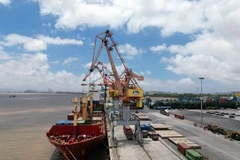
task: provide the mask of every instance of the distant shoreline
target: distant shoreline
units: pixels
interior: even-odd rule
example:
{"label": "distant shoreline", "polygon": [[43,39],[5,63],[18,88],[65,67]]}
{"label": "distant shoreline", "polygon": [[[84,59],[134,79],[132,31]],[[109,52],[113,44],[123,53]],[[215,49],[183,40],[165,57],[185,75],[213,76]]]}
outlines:
{"label": "distant shoreline", "polygon": [[45,92],[39,92],[33,93],[35,92],[31,93],[19,92],[0,92],[0,95],[44,95],[42,94],[46,95],[61,94],[82,94],[82,92],[55,92],[51,93]]}
{"label": "distant shoreline", "polygon": [[176,98],[172,97],[164,97],[158,96],[160,97],[156,96],[154,96],[150,97],[146,96],[144,97],[146,100],[147,97],[154,101],[155,100],[167,100],[165,99],[172,100],[178,100],[178,98],[174,97]]}

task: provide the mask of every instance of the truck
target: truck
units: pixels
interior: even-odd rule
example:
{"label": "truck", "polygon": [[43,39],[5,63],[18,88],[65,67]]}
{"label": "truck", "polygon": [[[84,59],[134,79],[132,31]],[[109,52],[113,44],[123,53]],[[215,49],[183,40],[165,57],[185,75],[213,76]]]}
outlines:
{"label": "truck", "polygon": [[143,138],[147,138],[148,136],[148,131],[146,130],[142,130],[142,134]]}
{"label": "truck", "polygon": [[148,135],[151,139],[155,141],[158,140],[159,134],[154,131],[150,131],[149,130]]}
{"label": "truck", "polygon": [[125,134],[127,139],[130,140],[132,140],[134,136],[132,128],[128,125],[124,125],[123,127],[124,133]]}
{"label": "truck", "polygon": [[184,115],[178,114],[173,115],[176,117],[174,118],[183,119],[184,119]]}
{"label": "truck", "polygon": [[169,116],[169,111],[165,109],[160,109],[160,113],[164,115]]}

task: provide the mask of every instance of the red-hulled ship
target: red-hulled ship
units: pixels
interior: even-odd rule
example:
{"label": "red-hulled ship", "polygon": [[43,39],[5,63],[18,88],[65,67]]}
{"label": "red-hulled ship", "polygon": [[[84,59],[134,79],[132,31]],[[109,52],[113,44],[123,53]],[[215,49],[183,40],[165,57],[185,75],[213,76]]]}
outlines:
{"label": "red-hulled ship", "polygon": [[77,97],[73,101],[75,104],[75,109],[73,112],[73,121],[68,121],[71,120],[71,116],[68,116],[68,120],[59,122],[52,126],[52,128],[45,134],[50,142],[59,149],[67,160],[76,160],[85,159],[92,151],[94,149],[103,141],[106,136],[106,122],[104,108],[104,104],[91,104],[89,108],[89,114],[87,113],[87,109],[88,101],[86,96],[80,99],[82,103],[81,108],[81,113],[77,112]]}

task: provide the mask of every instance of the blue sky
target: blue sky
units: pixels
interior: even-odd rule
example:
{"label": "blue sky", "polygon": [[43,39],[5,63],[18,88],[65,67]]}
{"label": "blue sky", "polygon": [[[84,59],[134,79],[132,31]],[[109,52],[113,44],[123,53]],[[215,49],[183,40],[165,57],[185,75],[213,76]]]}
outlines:
{"label": "blue sky", "polygon": [[[199,77],[204,77],[203,84],[203,92],[227,92],[240,90],[239,82],[240,76],[240,58],[239,54],[240,48],[240,20],[240,2],[223,0],[205,0],[199,1],[177,0],[131,0],[73,0],[69,1],[59,0],[52,1],[46,0],[0,0],[0,91],[22,91],[28,89],[46,90],[51,89],[57,91],[81,91],[82,79],[88,71],[92,56],[94,39],[96,35],[110,29],[113,33],[114,38],[118,43],[118,47],[129,68],[138,74],[144,76],[144,81],[138,82],[145,91],[188,92],[195,93],[200,90],[200,82]],[[107,67],[111,69],[106,53],[103,49],[99,58]],[[114,61],[118,69],[119,75],[122,70],[121,64],[117,55],[113,53]],[[94,72],[87,81],[99,78],[99,73]]]}

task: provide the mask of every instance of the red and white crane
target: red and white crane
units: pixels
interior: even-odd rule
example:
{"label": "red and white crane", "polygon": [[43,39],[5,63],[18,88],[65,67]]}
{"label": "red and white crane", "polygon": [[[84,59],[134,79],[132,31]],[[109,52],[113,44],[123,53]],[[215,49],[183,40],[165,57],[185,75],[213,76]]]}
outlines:
{"label": "red and white crane", "polygon": [[[137,80],[141,81],[144,80],[144,77],[138,75],[128,68],[122,56],[117,47],[117,43],[114,40],[112,35],[114,35],[109,30],[105,30],[107,31],[97,35],[96,34],[95,40],[92,61],[90,68],[88,72],[84,78],[83,81],[85,81],[90,74],[96,69],[98,70],[104,82],[108,87],[109,88],[109,92],[112,96],[119,97],[119,99],[126,101],[135,100],[137,101],[137,107],[142,107],[143,90],[140,87],[137,82]],[[103,65],[103,63],[98,61],[99,56],[103,48],[105,48],[111,67],[112,71],[109,71],[106,66]],[[124,68],[123,72],[119,75],[111,53],[115,50]],[[107,76],[103,74],[103,70],[107,70],[108,72]],[[100,45],[98,49],[97,48],[96,44],[100,39]]]}

